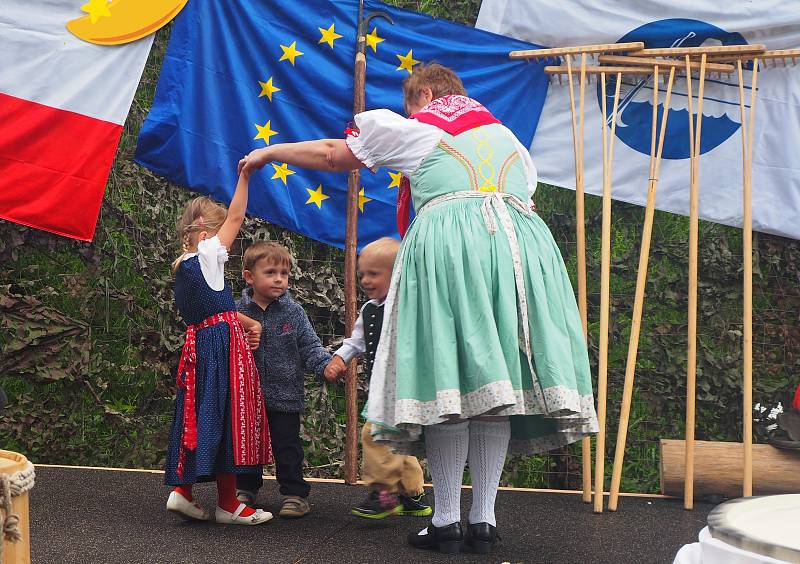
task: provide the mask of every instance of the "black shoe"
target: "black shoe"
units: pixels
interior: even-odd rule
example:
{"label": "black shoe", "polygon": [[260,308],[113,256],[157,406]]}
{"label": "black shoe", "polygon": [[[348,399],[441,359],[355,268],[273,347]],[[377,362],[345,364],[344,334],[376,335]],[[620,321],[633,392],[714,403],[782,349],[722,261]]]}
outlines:
{"label": "black shoe", "polygon": [[397,498],[397,497],[391,494],[382,494],[376,491],[371,491],[365,500],[360,504],[351,509],[351,514],[361,518],[372,519],[383,519],[401,510],[403,506]]}
{"label": "black shoe", "polygon": [[411,546],[416,548],[436,550],[441,553],[458,553],[461,549],[463,538],[462,525],[458,522],[441,527],[434,527],[431,523],[419,533],[410,533],[408,537],[408,541]]}
{"label": "black shoe", "polygon": [[500,538],[497,534],[496,527],[486,522],[481,523],[473,524],[469,524],[469,533],[465,542],[470,552],[481,554],[488,554]]}
{"label": "black shoe", "polygon": [[432,509],[430,505],[425,502],[425,494],[423,493],[413,497],[401,495],[399,497],[403,507],[397,512],[397,515],[406,516],[411,516],[422,517],[432,515]]}

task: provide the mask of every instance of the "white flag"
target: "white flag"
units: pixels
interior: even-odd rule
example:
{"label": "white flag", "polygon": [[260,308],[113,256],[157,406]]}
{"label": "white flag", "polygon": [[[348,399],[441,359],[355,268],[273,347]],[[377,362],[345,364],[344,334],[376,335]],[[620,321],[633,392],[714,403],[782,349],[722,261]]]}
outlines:
{"label": "white flag", "polygon": [[[729,0],[721,10],[718,0],[608,0],[602,3],[588,0],[483,0],[476,27],[550,47],[633,41],[642,41],[649,47],[749,44],[762,43],[769,49],[800,49],[800,4],[795,0]],[[753,151],[753,223],[756,230],[800,239],[800,56],[795,67],[782,62],[761,64],[758,72]],[[699,186],[700,218],[728,225],[742,226],[742,139],[737,74],[706,79],[703,111]],[[641,205],[646,202],[651,137],[653,77],[624,77],[614,150],[612,198]],[[531,150],[541,181],[574,189],[574,176],[569,88],[566,81],[551,84]],[[688,216],[689,204],[689,147],[686,79],[679,78],[673,88],[656,202],[656,208]],[[585,162],[585,191],[602,194],[601,109],[600,85],[593,83],[586,89]],[[609,79],[606,91],[610,118],[615,83]],[[751,71],[744,72],[748,110]],[[695,74],[693,108],[696,113],[698,83]],[[664,101],[664,82],[660,86],[660,106]]]}

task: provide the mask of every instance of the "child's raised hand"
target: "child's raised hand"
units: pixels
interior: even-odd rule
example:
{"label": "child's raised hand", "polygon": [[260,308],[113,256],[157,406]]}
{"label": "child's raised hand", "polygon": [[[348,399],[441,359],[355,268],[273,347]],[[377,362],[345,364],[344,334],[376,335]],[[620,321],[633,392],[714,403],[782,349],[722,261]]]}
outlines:
{"label": "child's raised hand", "polygon": [[334,382],[342,376],[346,371],[347,367],[342,358],[336,355],[334,355],[331,360],[325,368],[324,375],[325,380],[330,383]]}
{"label": "child's raised hand", "polygon": [[247,342],[251,349],[254,350],[258,348],[262,331],[262,327],[261,323],[239,312],[236,316],[244,329]]}
{"label": "child's raised hand", "polygon": [[261,149],[257,149],[252,151],[239,160],[237,167],[237,173],[249,176],[253,171],[261,168],[270,161],[266,147]]}

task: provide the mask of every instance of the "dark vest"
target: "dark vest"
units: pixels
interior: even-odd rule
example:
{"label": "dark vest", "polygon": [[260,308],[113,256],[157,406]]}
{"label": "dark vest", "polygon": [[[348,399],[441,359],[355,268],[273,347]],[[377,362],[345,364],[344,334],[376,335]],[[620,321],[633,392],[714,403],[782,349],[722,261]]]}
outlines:
{"label": "dark vest", "polygon": [[364,337],[366,348],[364,355],[364,366],[367,374],[371,376],[376,353],[379,342],[383,319],[384,309],[383,305],[377,305],[373,303],[369,303],[364,306],[362,313],[364,328]]}

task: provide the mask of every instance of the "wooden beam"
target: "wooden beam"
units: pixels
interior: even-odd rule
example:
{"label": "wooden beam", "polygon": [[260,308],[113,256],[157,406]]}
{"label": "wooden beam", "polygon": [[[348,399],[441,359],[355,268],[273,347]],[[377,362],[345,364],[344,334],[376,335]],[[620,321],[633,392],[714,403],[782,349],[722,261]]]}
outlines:
{"label": "wooden beam", "polygon": [[[660,59],[649,57],[619,56],[611,55],[601,55],[598,59],[600,63],[614,65],[651,67],[658,66],[668,69],[673,67],[677,69],[685,69],[686,65],[683,61],[664,59]],[[730,73],[734,72],[734,67],[730,64],[714,64],[706,63],[706,72],[713,72]],[[693,70],[700,70],[700,62],[692,62],[689,67]]]}
{"label": "wooden beam", "polygon": [[553,58],[564,56],[593,53],[614,52],[625,52],[629,51],[640,50],[644,48],[644,42],[630,42],[628,43],[616,43],[591,45],[533,50],[525,50],[513,51],[509,53],[509,58],[514,59],[530,59]]}
{"label": "wooden beam", "polygon": [[741,55],[762,53],[766,50],[766,46],[762,44],[754,44],[750,45],[710,46],[666,48],[650,48],[628,53],[632,56],[657,56],[680,57],[688,55],[692,57],[699,57],[704,54],[708,56]]}

